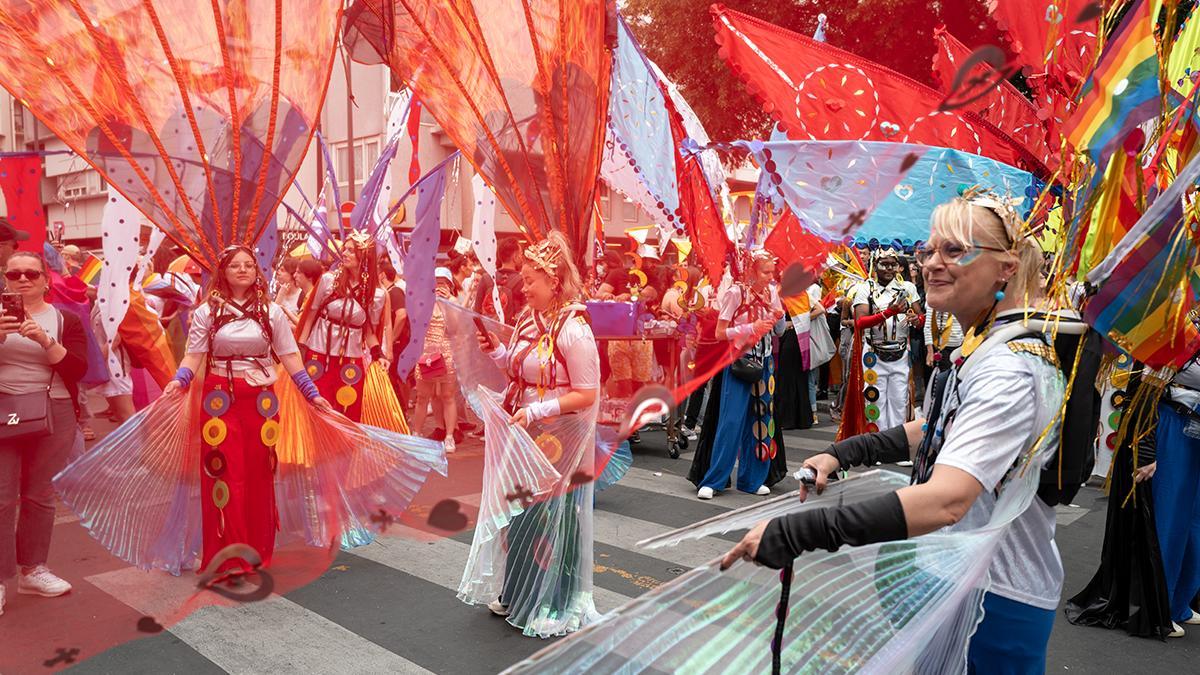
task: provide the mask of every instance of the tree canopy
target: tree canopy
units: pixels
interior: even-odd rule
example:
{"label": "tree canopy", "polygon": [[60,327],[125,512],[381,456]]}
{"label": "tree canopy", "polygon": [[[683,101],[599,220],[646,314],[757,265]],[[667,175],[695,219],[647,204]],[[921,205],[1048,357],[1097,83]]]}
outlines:
{"label": "tree canopy", "polygon": [[[931,61],[936,49],[934,30],[941,25],[970,47],[1003,43],[981,0],[728,0],[724,5],[798,33],[812,35],[817,26],[819,13],[827,14],[826,42],[881,64],[925,84],[933,85]],[[717,55],[709,0],[626,0],[622,12],[646,52],[679,87],[714,140],[766,137],[772,122]]]}

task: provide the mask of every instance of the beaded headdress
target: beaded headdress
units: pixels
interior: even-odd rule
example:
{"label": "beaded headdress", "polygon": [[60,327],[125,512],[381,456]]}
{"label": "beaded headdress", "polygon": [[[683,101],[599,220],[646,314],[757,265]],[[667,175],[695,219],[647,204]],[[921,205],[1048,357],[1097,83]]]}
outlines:
{"label": "beaded headdress", "polygon": [[961,198],[969,204],[987,209],[1000,218],[1010,242],[1015,246],[1019,239],[1019,232],[1022,220],[1015,206],[1020,203],[1020,199],[1010,199],[1002,197],[993,191],[987,190],[979,186],[971,186],[961,191]]}

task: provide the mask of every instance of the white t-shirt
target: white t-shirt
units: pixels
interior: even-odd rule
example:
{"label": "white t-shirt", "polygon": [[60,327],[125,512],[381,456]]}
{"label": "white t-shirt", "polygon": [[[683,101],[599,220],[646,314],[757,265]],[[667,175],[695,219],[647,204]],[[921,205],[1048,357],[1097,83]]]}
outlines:
{"label": "white t-shirt", "polygon": [[[521,402],[524,406],[536,400],[547,400],[565,395],[572,390],[588,390],[599,389],[600,383],[599,352],[591,328],[581,316],[566,320],[554,342],[566,363],[566,373],[559,364],[555,373],[560,386],[546,392],[544,396],[539,397],[536,387],[526,387]],[[526,382],[537,382],[542,369],[546,367],[553,355],[538,355],[538,349],[530,349],[521,364],[521,375]],[[508,349],[510,354],[523,350],[532,340],[520,338]]]}
{"label": "white t-shirt", "polygon": [[[944,442],[935,464],[955,467],[975,477],[984,488],[965,517],[947,530],[974,530],[988,524],[997,501],[996,489],[1019,457],[1027,453],[1058,413],[1066,389],[1059,369],[1039,356],[1014,352],[1005,345],[998,345],[978,357],[956,387],[960,402],[956,416],[944,432]],[[990,567],[993,594],[1044,609],[1056,609],[1061,593],[1064,572],[1055,540],[1055,510],[1034,495],[1032,504],[1012,523],[1001,542]],[[1051,458],[1058,445],[1059,430],[1057,426],[1046,438],[1027,471],[1039,471]],[[1019,342],[1044,344],[1034,337]],[[946,390],[949,397],[955,382],[950,381]]]}
{"label": "white t-shirt", "polygon": [[[241,317],[223,324],[212,338],[212,356],[214,368],[218,374],[226,375],[226,367],[231,363],[234,375],[251,380],[253,384],[263,384],[265,379],[272,381],[274,367],[278,362],[270,355],[283,356],[299,352],[289,321],[281,308],[274,303],[269,303],[268,316],[272,334],[270,346],[263,328],[255,320],[244,316],[235,306],[227,305],[225,311]],[[209,303],[205,302],[193,312],[188,337],[187,353],[205,354],[209,353],[209,334],[212,329],[212,312]]]}
{"label": "white t-shirt", "polygon": [[[364,355],[365,334],[363,328],[367,321],[367,311],[354,299],[341,298],[326,302],[334,286],[334,274],[324,273],[314,291],[312,310],[317,312],[304,344],[317,353],[335,356],[360,357]],[[378,327],[387,294],[383,289],[376,287],[370,309],[370,324]],[[327,345],[327,335],[332,337]]]}
{"label": "white t-shirt", "polygon": [[[869,304],[869,299],[873,298],[874,312],[882,312],[899,297],[906,297],[911,304],[919,301],[919,294],[914,284],[902,280],[896,277],[887,286],[881,286],[877,281],[868,281],[859,284],[853,291],[852,307]],[[883,324],[869,329],[868,336],[873,341],[907,341],[909,328],[908,319],[904,312],[885,320]]]}

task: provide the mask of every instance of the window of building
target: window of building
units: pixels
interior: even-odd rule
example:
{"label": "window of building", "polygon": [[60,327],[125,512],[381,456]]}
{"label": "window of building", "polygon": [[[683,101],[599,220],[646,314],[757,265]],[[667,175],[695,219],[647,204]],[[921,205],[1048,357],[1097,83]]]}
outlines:
{"label": "window of building", "polygon": [[[380,152],[380,137],[357,138],[353,146],[354,168],[355,199],[360,195],[364,183],[378,160]],[[335,160],[335,171],[339,184],[339,190],[345,199],[349,199],[349,182],[351,147],[346,143],[334,144]]]}
{"label": "window of building", "polygon": [[638,221],[638,207],[633,201],[627,198],[622,198],[622,216],[625,222],[633,223]]}
{"label": "window of building", "polygon": [[598,199],[600,215],[602,221],[606,222],[610,221],[612,216],[611,205],[611,191],[608,185],[600,182],[598,186]]}
{"label": "window of building", "polygon": [[19,100],[13,98],[11,102],[12,114],[13,138],[13,147],[16,149],[23,149],[25,144],[24,113],[24,107]]}

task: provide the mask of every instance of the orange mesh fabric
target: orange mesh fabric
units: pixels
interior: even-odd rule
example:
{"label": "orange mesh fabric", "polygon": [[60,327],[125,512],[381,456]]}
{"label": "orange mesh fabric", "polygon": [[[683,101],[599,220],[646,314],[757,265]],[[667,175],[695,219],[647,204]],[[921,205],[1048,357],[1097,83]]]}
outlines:
{"label": "orange mesh fabric", "polygon": [[323,100],[334,51],[341,5],[339,0],[23,0],[0,0],[0,82],[70,147],[86,159],[151,220],[206,266],[211,266],[218,251],[233,243],[254,243],[271,219],[305,152]]}
{"label": "orange mesh fabric", "polygon": [[346,43],[354,59],[366,63],[386,63],[399,78],[404,79],[457,146],[493,188],[528,238],[537,239],[553,228],[565,232],[580,257],[592,238],[590,213],[600,162],[608,101],[611,55],[605,44],[606,4],[603,0],[357,0],[347,12]]}

